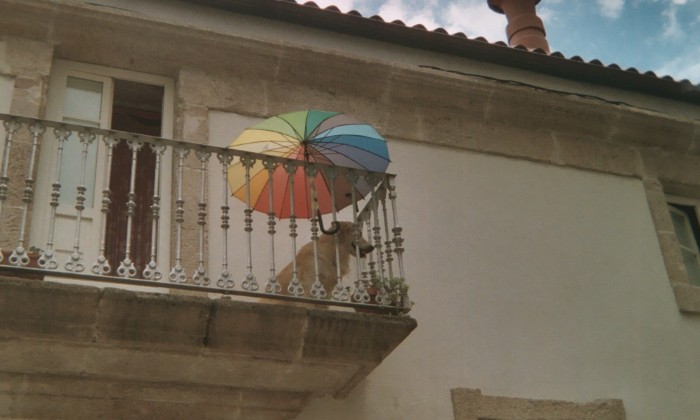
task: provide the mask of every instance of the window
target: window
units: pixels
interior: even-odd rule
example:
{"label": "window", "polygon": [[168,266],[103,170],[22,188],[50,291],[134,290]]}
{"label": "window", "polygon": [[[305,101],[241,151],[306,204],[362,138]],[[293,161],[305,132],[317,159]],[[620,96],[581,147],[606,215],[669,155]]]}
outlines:
{"label": "window", "polygon": [[669,207],[671,217],[678,242],[680,246],[683,259],[689,278],[691,285],[700,286],[700,253],[699,249],[700,239],[700,225],[698,221],[698,204],[693,203],[688,200],[670,200]]}
{"label": "window", "polygon": [[[57,60],[53,65],[48,95],[47,119],[88,126],[156,136],[172,137],[174,84],[170,78],[93,65]],[[77,187],[80,183],[81,175],[82,148],[77,133],[73,133],[65,145],[61,156],[59,182],[60,186],[59,204],[56,209],[54,248],[62,261],[72,252],[77,214],[76,205]],[[102,196],[105,174],[106,149],[100,137],[88,145],[84,172],[85,199],[80,221],[80,251],[84,254],[86,266],[92,266],[99,248]],[[112,206],[106,221],[108,235],[105,253],[114,272],[124,257],[127,236],[124,206],[128,194],[131,168],[131,152],[123,141],[115,148],[109,176]],[[131,237],[131,258],[140,273],[149,257],[151,237],[150,201],[153,193],[154,161],[152,150],[144,148],[139,152],[136,174],[139,181],[135,189],[137,203]],[[57,150],[48,133],[45,140],[46,147],[42,147],[39,159],[37,183],[37,197],[32,225],[31,243],[41,247],[45,242],[51,227],[48,222],[49,200],[56,172]],[[159,259],[163,271],[168,265],[167,253],[169,244],[169,229],[161,229],[157,239]],[[169,224],[170,202],[164,198],[161,202],[161,219],[164,227]],[[167,194],[167,186],[170,182],[170,172],[165,170],[161,178],[162,194]],[[170,152],[163,155],[162,166],[167,168],[172,158]]]}

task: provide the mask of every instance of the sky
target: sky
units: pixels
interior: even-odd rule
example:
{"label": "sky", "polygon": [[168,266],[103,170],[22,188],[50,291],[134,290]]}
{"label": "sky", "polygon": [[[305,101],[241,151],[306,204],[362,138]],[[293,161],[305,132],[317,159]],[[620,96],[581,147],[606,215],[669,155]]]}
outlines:
{"label": "sky", "polygon": [[[537,7],[537,13],[543,19],[551,52],[559,51],[566,57],[580,56],[586,61],[597,59],[607,65],[615,63],[624,69],[633,67],[642,72],[653,71],[660,77],[668,75],[679,81],[686,78],[695,84],[700,84],[700,0],[542,0]],[[506,17],[489,10],[486,0],[313,0],[320,7],[335,5],[343,12],[356,10],[366,17],[379,15],[386,21],[401,20],[409,26],[420,24],[431,30],[441,27],[451,33],[462,32],[471,38],[481,36],[492,42],[502,41],[507,42],[505,31]],[[306,0],[296,0],[302,4]]]}

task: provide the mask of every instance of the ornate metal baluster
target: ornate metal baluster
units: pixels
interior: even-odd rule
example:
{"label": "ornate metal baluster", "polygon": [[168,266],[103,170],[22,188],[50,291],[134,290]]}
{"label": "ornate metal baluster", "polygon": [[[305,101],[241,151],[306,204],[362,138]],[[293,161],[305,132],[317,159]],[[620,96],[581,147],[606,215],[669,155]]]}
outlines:
{"label": "ornate metal baluster", "polygon": [[385,194],[384,186],[382,184],[379,189],[373,190],[371,213],[373,217],[373,227],[372,227],[375,251],[379,267],[377,275],[379,280],[380,288],[376,300],[380,305],[386,305],[389,301],[387,296],[385,272],[381,230],[379,215],[379,202],[383,194]]}
{"label": "ornate metal baluster", "polygon": [[221,219],[221,227],[223,231],[223,242],[222,271],[218,280],[217,281],[217,285],[222,288],[232,289],[235,285],[228,268],[228,243],[229,215],[230,208],[228,204],[229,196],[229,191],[227,183],[227,175],[228,169],[234,156],[224,151],[217,153],[217,157],[222,166],[223,190],[223,204],[221,207],[222,212]]}
{"label": "ornate metal baluster", "polygon": [[252,250],[252,218],[251,197],[250,174],[251,167],[255,164],[256,160],[248,156],[244,156],[240,158],[245,168],[246,192],[246,209],[244,210],[245,218],[245,230],[247,233],[247,255],[248,259],[247,268],[248,271],[241,285],[244,290],[256,291],[260,288],[253,273]]}
{"label": "ornate metal baluster", "polygon": [[[333,300],[345,301],[349,300],[350,296],[346,288],[344,287],[341,276],[340,263],[339,235],[336,233],[334,237],[335,258],[336,264],[336,284],[331,294]],[[335,181],[338,175],[334,167],[329,168],[326,168],[324,172],[326,176],[327,182],[330,187],[332,211],[332,226],[337,226],[337,213],[335,187]]]}
{"label": "ornate metal baluster", "polygon": [[388,218],[388,214],[386,204],[386,185],[387,181],[386,178],[383,184],[385,188],[382,189],[383,193],[379,197],[382,209],[384,229],[386,236],[384,244],[385,244],[385,259],[388,271],[388,278],[390,279],[394,277],[393,272],[393,265],[392,246],[393,242],[390,233]]}
{"label": "ornate metal baluster", "polygon": [[270,276],[265,286],[265,292],[275,294],[280,293],[282,288],[276,278],[275,259],[275,253],[274,240],[276,231],[275,228],[276,224],[275,219],[273,181],[273,173],[277,167],[277,163],[266,160],[263,161],[263,165],[268,172],[268,194],[269,202],[268,225],[268,233],[270,237]]}
{"label": "ornate metal baluster", "polygon": [[304,288],[301,284],[297,276],[297,269],[296,254],[297,252],[296,239],[298,235],[296,231],[297,227],[295,211],[295,197],[294,178],[297,170],[297,166],[293,161],[289,161],[284,164],[284,167],[289,177],[290,203],[290,232],[292,252],[292,277],[287,289],[288,293],[295,296],[302,296],[305,292]]}
{"label": "ornate metal baluster", "polygon": [[404,279],[404,271],[402,253],[403,255],[404,250],[403,246],[402,229],[399,225],[396,202],[396,194],[395,177],[389,175],[388,180],[388,186],[389,198],[391,202],[393,221],[393,225],[392,232],[394,235],[393,241],[394,245],[394,252],[396,253],[399,270],[400,279]]}
{"label": "ornate metal baluster", "polygon": [[314,275],[315,279],[310,292],[310,296],[317,299],[322,299],[326,297],[327,293],[323,285],[320,280],[320,273],[318,261],[318,242],[319,236],[318,219],[317,215],[318,211],[317,193],[315,185],[315,178],[318,172],[318,170],[315,165],[309,164],[306,168],[307,177],[308,175],[312,201],[312,206],[311,229],[312,234],[311,238],[313,246],[314,268]]}
{"label": "ornate metal baluster", "polygon": [[162,273],[158,266],[157,259],[157,252],[159,225],[160,199],[160,187],[161,159],[167,147],[159,142],[149,143],[149,146],[154,153],[156,158],[154,172],[154,190],[151,207],[152,215],[152,226],[150,260],[143,271],[143,278],[151,280],[158,281],[162,279]]}
{"label": "ornate metal baluster", "polygon": [[[358,213],[356,195],[356,187],[359,177],[354,171],[348,171],[346,176],[353,186],[351,190],[351,198],[353,213],[353,235],[355,243],[359,243],[361,234],[360,229],[360,224],[358,220]],[[360,279],[360,273],[362,272],[359,248],[355,247],[355,257],[357,278],[356,281],[356,287],[352,296],[353,300],[364,303],[368,303],[370,301],[370,297],[366,289],[366,280]]]}
{"label": "ornate metal baluster", "polygon": [[76,205],[75,207],[77,211],[75,232],[73,250],[72,254],[68,258],[64,266],[67,271],[76,272],[83,272],[85,267],[83,262],[84,258],[80,250],[80,236],[82,216],[82,212],[84,209],[85,196],[86,188],[84,184],[85,180],[85,175],[87,164],[87,158],[89,145],[95,140],[96,135],[89,131],[84,131],[79,133],[80,141],[83,145],[80,177],[80,183],[77,189]]}
{"label": "ornate metal baluster", "polygon": [[26,230],[27,219],[30,205],[33,197],[33,187],[34,183],[33,174],[37,149],[39,144],[39,140],[45,130],[44,126],[37,122],[28,127],[32,137],[32,144],[28,171],[25,180],[25,187],[24,189],[22,213],[19,232],[18,245],[13,251],[8,259],[11,265],[22,266],[28,265],[29,261],[29,257],[24,247],[24,238]]}
{"label": "ornate metal baluster", "polygon": [[196,150],[195,153],[200,162],[200,200],[198,204],[198,225],[200,226],[199,231],[199,243],[198,266],[193,276],[193,282],[198,285],[209,285],[210,281],[205,269],[204,258],[205,237],[206,217],[206,196],[205,191],[206,183],[207,163],[210,157],[210,152],[203,150]]}
{"label": "ornate metal baluster", "polygon": [[[2,217],[3,203],[6,198],[10,179],[8,175],[9,162],[11,149],[15,132],[22,126],[13,119],[10,119],[2,123],[6,131],[6,135],[3,156],[2,165],[0,171],[0,218]],[[2,262],[4,258],[2,252],[0,252],[0,262]]]}
{"label": "ornate metal baluster", "polygon": [[184,148],[184,146],[181,146],[175,149],[178,156],[177,177],[177,195],[175,215],[176,228],[175,263],[169,275],[170,282],[183,283],[186,281],[186,276],[185,271],[181,264],[182,225],[184,221],[184,201],[182,193],[182,179],[185,157],[189,154],[189,150]]}
{"label": "ornate metal baluster", "polygon": [[60,192],[60,177],[62,166],[62,159],[64,144],[68,139],[71,134],[71,131],[63,127],[52,130],[57,140],[57,148],[56,167],[52,189],[50,205],[51,208],[49,218],[48,238],[46,248],[41,254],[37,262],[41,268],[54,270],[58,268],[58,263],[54,251],[54,242],[56,211],[59,204]]}
{"label": "ornate metal baluster", "polygon": [[128,200],[126,204],[127,210],[127,220],[126,243],[125,257],[118,268],[116,273],[120,276],[128,278],[135,277],[137,273],[136,267],[131,259],[131,247],[132,227],[136,204],[135,185],[136,172],[138,160],[138,153],[143,146],[144,142],[135,136],[127,140],[127,144],[132,154],[131,163],[130,186],[128,196]]}
{"label": "ornate metal baluster", "polygon": [[108,214],[110,213],[111,198],[110,183],[114,148],[119,141],[112,133],[103,138],[107,151],[105,159],[105,168],[103,180],[102,201],[100,227],[100,247],[98,256],[91,269],[94,274],[101,275],[108,275],[111,271],[111,267],[105,255],[106,245],[106,227]]}

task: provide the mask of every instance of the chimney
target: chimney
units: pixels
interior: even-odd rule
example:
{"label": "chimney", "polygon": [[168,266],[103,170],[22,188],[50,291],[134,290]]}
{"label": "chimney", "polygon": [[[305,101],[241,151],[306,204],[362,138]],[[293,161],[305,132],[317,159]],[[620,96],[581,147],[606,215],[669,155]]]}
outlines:
{"label": "chimney", "polygon": [[506,15],[508,22],[506,30],[510,46],[522,45],[531,50],[539,48],[548,53],[550,52],[543,23],[536,13],[535,7],[541,0],[487,0],[488,5],[493,11]]}

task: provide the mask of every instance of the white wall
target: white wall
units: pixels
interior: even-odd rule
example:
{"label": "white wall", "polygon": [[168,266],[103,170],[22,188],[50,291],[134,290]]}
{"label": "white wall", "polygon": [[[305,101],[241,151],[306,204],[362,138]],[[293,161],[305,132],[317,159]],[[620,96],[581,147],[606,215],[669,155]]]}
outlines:
{"label": "white wall", "polygon": [[411,315],[418,320],[418,329],[343,401],[315,400],[298,419],[452,419],[450,387],[481,388],[484,394],[587,402],[600,398],[622,398],[630,419],[695,418],[700,409],[700,400],[695,395],[700,386],[700,329],[699,320],[680,316],[663,264],[641,181],[426,146],[390,142],[392,161],[389,170],[398,174],[399,218],[405,230],[406,273],[416,305]]}

